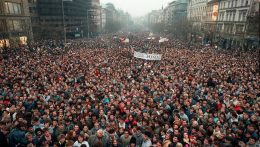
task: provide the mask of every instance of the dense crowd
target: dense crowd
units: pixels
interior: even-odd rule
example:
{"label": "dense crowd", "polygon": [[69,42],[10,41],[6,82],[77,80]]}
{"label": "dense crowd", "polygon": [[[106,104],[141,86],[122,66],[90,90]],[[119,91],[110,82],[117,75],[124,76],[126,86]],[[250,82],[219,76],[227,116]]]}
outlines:
{"label": "dense crowd", "polygon": [[[148,147],[152,146],[159,147],[190,147],[194,146],[213,147],[259,147],[259,120],[260,76],[255,70],[257,62],[254,54],[217,50],[210,47],[187,46],[187,43],[172,39],[159,45],[158,41],[144,39],[147,34],[138,34],[126,45],[113,40],[113,36],[103,36],[94,40],[82,40],[72,41],[66,45],[53,41],[38,42],[25,47],[1,53],[0,68],[0,146],[23,147],[45,147],[49,146],[60,147],[118,147]],[[138,50],[163,54],[162,61],[147,61],[133,57],[133,50]]]}

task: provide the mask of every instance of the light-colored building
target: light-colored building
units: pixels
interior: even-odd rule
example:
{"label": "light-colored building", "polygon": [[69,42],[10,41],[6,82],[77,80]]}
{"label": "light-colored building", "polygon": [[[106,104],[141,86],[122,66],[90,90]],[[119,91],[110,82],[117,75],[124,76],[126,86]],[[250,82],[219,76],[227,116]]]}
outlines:
{"label": "light-colored building", "polygon": [[153,11],[149,13],[148,16],[148,23],[151,24],[157,24],[162,22],[163,21],[162,17],[163,19],[162,14],[162,10],[151,10]]}
{"label": "light-colored building", "polygon": [[245,38],[246,25],[247,21],[247,17],[249,14],[249,10],[250,6],[253,1],[254,0],[221,0],[219,4],[218,22],[216,31],[217,31],[219,38],[222,42],[222,46],[228,48],[236,46],[242,46],[243,43]]}
{"label": "light-colored building", "polygon": [[195,31],[200,31],[203,26],[203,25],[205,22],[206,18],[206,14],[207,4],[208,0],[191,0],[188,2],[187,15],[187,19],[192,23],[193,29],[197,30]]}
{"label": "light-colored building", "polygon": [[259,33],[260,28],[259,23],[260,23],[259,16],[260,16],[259,9],[259,0],[254,0],[251,3],[247,17],[247,22],[245,28],[245,34],[246,40],[247,38],[250,43],[251,41],[253,45],[258,45],[259,47]]}
{"label": "light-colored building", "polygon": [[102,12],[101,13],[102,6],[101,8],[100,1],[98,0],[91,0],[91,6],[89,11],[88,12],[88,17],[90,21],[89,20],[90,24],[89,23],[90,27],[90,31],[92,35],[97,35],[97,33],[101,32],[102,22],[101,23],[102,16],[101,18]]}
{"label": "light-colored building", "polygon": [[104,6],[102,6],[101,9],[101,32],[103,32],[105,28],[106,24],[106,10]]}
{"label": "light-colored building", "polygon": [[212,0],[207,3],[206,15],[205,28],[206,28],[205,33],[205,39],[219,45],[223,48],[240,47],[244,46],[246,35],[247,28],[246,27],[248,23],[248,16],[250,16],[250,12],[252,8],[255,8],[259,15],[259,6],[257,7],[254,6],[258,3],[254,3],[253,4],[254,0],[228,0],[214,1]]}
{"label": "light-colored building", "polygon": [[166,8],[165,7],[164,13],[165,17],[164,18],[165,24],[170,25],[172,25],[179,22],[187,19],[187,7],[188,3],[187,0],[178,0],[170,2]]}

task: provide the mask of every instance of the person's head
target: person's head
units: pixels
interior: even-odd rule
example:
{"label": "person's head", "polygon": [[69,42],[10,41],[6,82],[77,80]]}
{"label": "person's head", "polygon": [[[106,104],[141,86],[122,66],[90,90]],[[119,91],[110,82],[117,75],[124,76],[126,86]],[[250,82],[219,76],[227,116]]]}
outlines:
{"label": "person's head", "polygon": [[84,125],[83,130],[85,132],[87,132],[89,130],[87,125]]}
{"label": "person's head", "polygon": [[155,147],[162,147],[162,143],[158,141],[157,141],[155,145],[157,146]]}
{"label": "person's head", "polygon": [[97,120],[94,124],[95,129],[96,128],[99,128],[99,122]]}
{"label": "person's head", "polygon": [[188,133],[184,132],[186,133],[183,133],[183,138],[185,138],[185,139],[189,138]]}
{"label": "person's head", "polygon": [[33,135],[31,133],[27,133],[26,136],[26,138],[28,142],[32,142],[33,138]]}
{"label": "person's head", "polygon": [[146,131],[143,133],[143,138],[144,140],[148,140],[150,136],[150,132]]}
{"label": "person's head", "polygon": [[84,140],[84,135],[81,135],[81,133],[78,137],[78,142],[82,143]]}
{"label": "person's head", "polygon": [[68,147],[73,147],[74,142],[72,140],[68,140],[65,146]]}
{"label": "person's head", "polygon": [[250,137],[248,143],[250,145],[255,145],[256,143],[256,139],[252,137]]}
{"label": "person's head", "polygon": [[51,136],[50,131],[49,133],[48,129],[44,129],[44,136],[49,137]]}
{"label": "person's head", "polygon": [[173,141],[175,143],[179,142],[178,136],[174,135],[173,138],[172,142]]}
{"label": "person's head", "polygon": [[111,124],[107,124],[106,127],[106,131],[109,131],[111,128]]}
{"label": "person's head", "polygon": [[58,137],[58,141],[62,143],[65,141],[65,135],[64,134],[60,134]]}
{"label": "person's head", "polygon": [[136,145],[136,139],[133,135],[133,137],[131,137],[129,144],[130,147],[135,147]]}
{"label": "person's head", "polygon": [[80,147],[87,147],[87,145],[85,144],[81,144]]}
{"label": "person's head", "polygon": [[103,130],[101,129],[100,128],[97,132],[97,136],[98,138],[102,138],[104,134]]}
{"label": "person's head", "polygon": [[22,122],[18,122],[20,123],[17,125],[17,129],[18,128],[21,130],[25,131],[27,128],[26,123]]}
{"label": "person's head", "polygon": [[96,142],[93,146],[94,147],[99,147],[103,146],[103,143],[100,141]]}
{"label": "person's head", "polygon": [[64,130],[65,128],[64,124],[63,123],[59,123],[59,127],[58,125],[59,129],[60,130]]}
{"label": "person's head", "polygon": [[127,139],[129,136],[129,131],[125,129],[124,131],[124,135]]}
{"label": "person's head", "polygon": [[36,131],[35,132],[36,136],[41,136],[42,134],[42,129],[38,128],[34,130]]}
{"label": "person's head", "polygon": [[183,146],[179,141],[176,145],[176,147],[183,147]]}
{"label": "person's head", "polygon": [[170,140],[171,138],[171,134],[170,133],[166,133],[165,136],[165,140]]}
{"label": "person's head", "polygon": [[79,131],[79,126],[77,125],[74,126],[74,131],[77,131],[75,132]]}
{"label": "person's head", "polygon": [[118,146],[118,144],[117,139],[113,139],[112,143],[113,141],[113,146]]}

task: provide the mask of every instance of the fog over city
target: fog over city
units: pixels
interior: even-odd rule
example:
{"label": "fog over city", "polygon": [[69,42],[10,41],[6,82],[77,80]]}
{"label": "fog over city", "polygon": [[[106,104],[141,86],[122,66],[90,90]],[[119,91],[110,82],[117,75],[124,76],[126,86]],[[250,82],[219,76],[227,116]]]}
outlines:
{"label": "fog over city", "polygon": [[133,17],[137,17],[146,15],[148,13],[152,10],[156,10],[162,8],[162,7],[166,7],[168,3],[172,1],[173,0],[100,0],[100,2],[101,4],[112,3],[116,6],[116,8],[124,10],[122,11],[126,11],[132,15]]}

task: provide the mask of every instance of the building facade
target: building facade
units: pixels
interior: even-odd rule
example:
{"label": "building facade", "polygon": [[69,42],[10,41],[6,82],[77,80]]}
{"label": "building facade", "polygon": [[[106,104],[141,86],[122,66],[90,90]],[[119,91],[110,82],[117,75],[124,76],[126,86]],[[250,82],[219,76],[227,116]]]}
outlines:
{"label": "building facade", "polygon": [[104,9],[105,9],[106,20],[105,21],[105,31],[108,32],[112,32],[117,31],[120,26],[119,25],[119,14],[115,7],[112,3],[108,3],[106,4]]}
{"label": "building facade", "polygon": [[91,4],[90,8],[88,12],[88,16],[89,20],[90,20],[88,25],[90,25],[89,27],[90,33],[93,37],[94,34],[94,36],[101,32],[101,19],[102,11],[101,13],[102,6],[101,8],[100,1],[98,0],[91,0]]}
{"label": "building facade", "polygon": [[219,4],[219,10],[217,28],[216,30],[220,38],[224,39],[224,47],[228,48],[241,45],[242,42],[241,42],[244,38],[246,22],[247,22],[247,17],[249,10],[250,5],[252,1],[253,0],[221,0]]}
{"label": "building facade", "polygon": [[188,3],[187,14],[187,18],[192,24],[193,30],[200,31],[202,31],[200,30],[204,27],[203,24],[205,23],[206,17],[207,1],[209,0],[190,0]]}
{"label": "building facade", "polygon": [[104,6],[102,6],[101,11],[101,32],[104,32],[105,31],[106,21],[106,10]]}
{"label": "building facade", "polygon": [[245,38],[248,39],[249,43],[249,45],[251,41],[253,45],[258,45],[259,47],[259,43],[260,25],[259,27],[260,21],[259,5],[259,0],[253,0],[250,5],[248,13],[247,18],[245,29]]}
{"label": "building facade", "polygon": [[63,39],[65,34],[67,38],[86,37],[90,32],[94,32],[97,30],[91,30],[92,22],[96,18],[92,16],[95,14],[92,8],[92,3],[95,1],[89,0],[29,0],[29,7],[32,23],[34,35],[37,40],[46,39]]}
{"label": "building facade", "polygon": [[148,14],[148,23],[151,24],[155,24],[162,23],[163,22],[162,15],[162,10],[154,10]]}
{"label": "building facade", "polygon": [[32,30],[31,26],[31,22],[29,13],[28,4],[27,0],[1,0],[0,3],[0,39],[7,39],[10,41],[10,45],[16,45],[20,43],[21,42],[20,38],[23,37],[27,38],[29,40],[33,40]]}
{"label": "building facade", "polygon": [[[245,46],[249,47],[248,43],[247,38],[254,38],[254,40],[259,40],[259,33],[253,33],[255,32],[259,32],[259,16],[259,2],[256,0],[222,0],[220,1],[209,1],[207,4],[206,14],[205,29],[204,34],[205,32],[205,42],[209,41],[213,43],[218,45],[223,48],[239,48],[237,47],[244,48]],[[254,28],[253,31],[249,29]]]}

